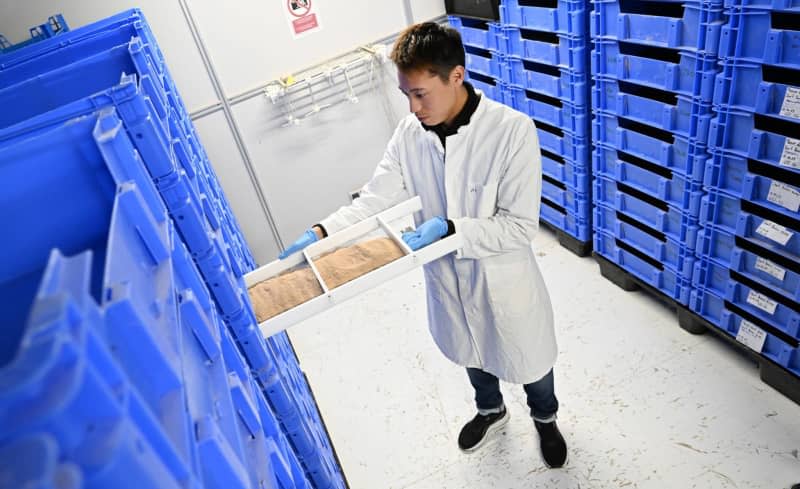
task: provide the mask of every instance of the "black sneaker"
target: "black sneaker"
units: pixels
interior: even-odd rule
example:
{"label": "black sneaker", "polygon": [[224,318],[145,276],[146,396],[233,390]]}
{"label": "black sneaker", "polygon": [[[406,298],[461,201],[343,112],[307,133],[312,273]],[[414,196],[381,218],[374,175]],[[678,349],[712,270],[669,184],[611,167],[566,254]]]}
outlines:
{"label": "black sneaker", "polygon": [[544,423],[534,421],[538,433],[540,437],[540,447],[542,456],[545,463],[549,468],[561,468],[566,463],[567,457],[567,449],[565,441],[558,428],[555,421]]}
{"label": "black sneaker", "polygon": [[459,447],[462,451],[469,452],[475,451],[482,446],[490,435],[500,430],[508,421],[510,417],[507,410],[504,406],[500,413],[484,415],[478,414],[462,428],[458,438],[458,443]]}

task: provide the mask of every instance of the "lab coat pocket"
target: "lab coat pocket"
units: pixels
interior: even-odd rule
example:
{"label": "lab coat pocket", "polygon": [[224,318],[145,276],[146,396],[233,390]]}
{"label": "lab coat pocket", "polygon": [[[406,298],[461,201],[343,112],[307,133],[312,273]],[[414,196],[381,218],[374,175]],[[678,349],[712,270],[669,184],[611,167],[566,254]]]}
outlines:
{"label": "lab coat pocket", "polygon": [[486,275],[488,288],[487,295],[493,310],[499,318],[513,319],[529,317],[535,308],[536,296],[533,285],[533,278],[525,259],[521,259],[513,254],[507,254],[483,259]]}
{"label": "lab coat pocket", "polygon": [[467,194],[467,205],[472,214],[470,217],[483,218],[495,215],[497,206],[498,185],[498,181],[494,180],[486,182],[480,182],[468,183]]}

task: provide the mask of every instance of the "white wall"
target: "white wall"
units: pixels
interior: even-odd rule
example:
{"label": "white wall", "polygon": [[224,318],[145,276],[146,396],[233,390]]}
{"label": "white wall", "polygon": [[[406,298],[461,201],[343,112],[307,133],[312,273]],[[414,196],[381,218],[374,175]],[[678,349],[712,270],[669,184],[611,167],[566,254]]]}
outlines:
{"label": "white wall", "polygon": [[445,10],[444,1],[418,0],[410,0],[411,8],[414,22],[423,22],[440,16],[445,15]]}
{"label": "white wall", "polygon": [[[313,2],[323,29],[303,38],[293,40],[284,14],[285,0],[240,0],[223,3],[210,0],[186,0],[219,81],[222,94],[216,92],[178,0],[0,0],[0,31],[14,43],[26,38],[28,27],[41,23],[50,15],[62,12],[72,29],[138,5],[143,10],[155,34],[186,105],[192,111],[212,105],[287,74],[291,74],[353,50],[359,46],[396,34],[408,24],[407,6],[414,21],[428,20],[444,14],[444,0],[333,0]],[[283,243],[288,244],[307,227],[348,201],[348,192],[359,188],[371,174],[396,123],[408,108],[397,90],[393,70],[388,69],[371,93],[359,95],[359,104],[337,104],[297,127],[281,127],[281,111],[261,95],[232,106],[232,113]],[[194,120],[201,138],[257,261],[262,264],[274,259],[279,247],[273,236],[232,131],[221,111]]]}
{"label": "white wall", "polygon": [[[350,203],[349,192],[360,188],[371,176],[397,123],[407,110],[403,96],[396,87],[396,77],[394,69],[388,69],[374,89],[359,94],[357,103],[341,102],[336,106],[322,111],[297,126],[282,127],[284,120],[281,110],[264,97],[258,97],[236,107],[235,112],[265,192],[268,196],[279,232],[285,240],[293,240],[306,229],[343,205]],[[339,93],[331,97],[330,103],[345,94]]]}
{"label": "white wall", "polygon": [[342,0],[325,2],[316,0],[313,5],[321,25],[320,31],[298,39],[293,39],[284,13],[286,0],[238,0],[236,8],[220,8],[220,2],[213,0],[191,0],[191,8],[210,52],[211,58],[219,73],[226,95],[231,96],[270,80],[295,72],[401,30],[406,24],[401,1]]}

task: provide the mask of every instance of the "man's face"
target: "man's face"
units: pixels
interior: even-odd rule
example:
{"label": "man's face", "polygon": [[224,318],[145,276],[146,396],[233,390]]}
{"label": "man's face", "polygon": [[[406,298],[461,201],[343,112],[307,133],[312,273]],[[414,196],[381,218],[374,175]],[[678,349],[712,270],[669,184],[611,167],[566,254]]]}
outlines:
{"label": "man's face", "polygon": [[431,126],[437,125],[443,122],[452,122],[458,111],[457,103],[459,91],[463,82],[463,67],[456,67],[451,72],[447,81],[443,81],[439,76],[426,69],[417,70],[406,72],[398,71],[399,89],[408,97],[410,111],[415,114],[420,121],[426,125]]}

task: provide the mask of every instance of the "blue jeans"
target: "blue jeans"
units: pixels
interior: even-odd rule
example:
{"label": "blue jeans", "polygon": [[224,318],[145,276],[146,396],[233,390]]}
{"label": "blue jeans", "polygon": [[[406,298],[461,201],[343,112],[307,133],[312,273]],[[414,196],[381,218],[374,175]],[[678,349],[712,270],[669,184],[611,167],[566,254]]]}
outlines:
{"label": "blue jeans", "polygon": [[[548,422],[554,419],[559,405],[554,390],[554,379],[552,368],[543,378],[535,382],[523,385],[524,390],[527,396],[527,403],[530,409],[530,415],[535,421]],[[475,399],[478,410],[483,414],[495,413],[500,411],[504,404],[498,378],[491,374],[477,368],[466,368],[471,383],[475,390]]]}

